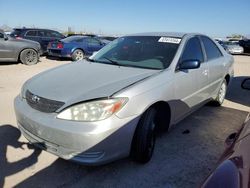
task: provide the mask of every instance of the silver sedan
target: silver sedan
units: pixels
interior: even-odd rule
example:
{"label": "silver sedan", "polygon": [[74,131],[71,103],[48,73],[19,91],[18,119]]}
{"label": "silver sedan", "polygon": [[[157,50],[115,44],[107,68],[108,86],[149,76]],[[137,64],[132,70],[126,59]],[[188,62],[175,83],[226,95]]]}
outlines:
{"label": "silver sedan", "polygon": [[15,109],[18,125],[24,136],[32,143],[41,148],[62,158],[90,165],[97,165],[107,163],[113,160],[129,156],[141,163],[145,163],[150,160],[154,150],[156,134],[159,131],[168,130],[175,124],[205,103],[212,100],[217,107],[223,103],[228,85],[233,76],[233,58],[221,46],[216,44],[212,39],[204,35],[198,34],[174,33],[144,33],[125,36],[113,41],[93,56],[81,62],[64,65],[39,74],[27,81],[22,88],[21,94],[15,98]]}

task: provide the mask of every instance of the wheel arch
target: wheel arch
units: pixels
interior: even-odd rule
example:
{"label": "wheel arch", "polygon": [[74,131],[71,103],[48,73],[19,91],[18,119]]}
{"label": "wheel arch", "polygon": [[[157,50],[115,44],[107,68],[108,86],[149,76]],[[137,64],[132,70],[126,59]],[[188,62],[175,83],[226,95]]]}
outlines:
{"label": "wheel arch", "polygon": [[73,54],[75,50],[79,50],[83,51],[84,55],[86,53],[84,49],[80,47],[74,47],[76,48],[72,48],[71,52],[71,56]]}
{"label": "wheel arch", "polygon": [[155,102],[146,108],[140,116],[136,126],[134,130],[132,139],[130,147],[130,155],[133,155],[133,148],[135,140],[136,135],[136,131],[141,120],[143,116],[142,116],[148,109],[153,108],[156,110],[156,117],[155,121],[156,125],[156,128],[159,132],[159,130],[163,130],[164,131],[169,129],[171,121],[171,108],[168,102],[164,101],[158,101],[156,102]]}
{"label": "wheel arch", "polygon": [[171,108],[169,103],[161,100],[162,101],[157,101],[146,107],[142,113],[141,112],[140,119],[141,119],[143,114],[148,110],[148,109],[153,108],[156,110],[156,127],[160,128],[161,129],[168,130],[170,126],[172,113],[171,112]]}

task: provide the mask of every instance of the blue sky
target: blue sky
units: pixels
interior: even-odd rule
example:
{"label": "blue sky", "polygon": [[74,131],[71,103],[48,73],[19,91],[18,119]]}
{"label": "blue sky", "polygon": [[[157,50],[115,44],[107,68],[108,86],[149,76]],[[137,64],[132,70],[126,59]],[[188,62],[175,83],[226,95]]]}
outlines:
{"label": "blue sky", "polygon": [[13,0],[9,1],[5,0],[0,0],[0,25],[6,24],[12,27],[23,26],[29,27],[32,26],[44,28],[55,28],[66,31],[69,25],[74,31],[83,31],[110,34],[122,34],[153,31],[169,31],[192,32],[198,32],[207,34],[211,36],[215,36],[220,37],[236,33],[245,35],[250,33],[250,0],[209,0],[205,1],[197,0],[143,0],[70,0]]}

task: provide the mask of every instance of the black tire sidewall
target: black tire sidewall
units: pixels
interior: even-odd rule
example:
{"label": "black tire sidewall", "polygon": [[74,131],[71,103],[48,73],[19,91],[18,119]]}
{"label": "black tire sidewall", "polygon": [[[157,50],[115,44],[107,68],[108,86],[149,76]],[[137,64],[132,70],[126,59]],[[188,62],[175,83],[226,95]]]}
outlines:
{"label": "black tire sidewall", "polygon": [[[132,156],[134,159],[136,161],[140,163],[144,163],[148,162],[151,158],[154,151],[155,139],[155,124],[154,120],[156,115],[156,110],[152,108],[150,108],[143,114],[137,126],[133,142],[132,151]],[[152,144],[152,140],[153,142],[153,146],[151,146]],[[149,148],[150,146],[151,150]]]}

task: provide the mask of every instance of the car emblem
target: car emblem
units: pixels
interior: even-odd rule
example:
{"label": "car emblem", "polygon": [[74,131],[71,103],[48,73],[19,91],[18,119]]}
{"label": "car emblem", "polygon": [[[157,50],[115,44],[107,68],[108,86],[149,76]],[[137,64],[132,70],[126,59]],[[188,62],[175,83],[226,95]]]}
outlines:
{"label": "car emblem", "polygon": [[38,103],[40,99],[38,96],[34,95],[33,95],[31,99],[32,101]]}

